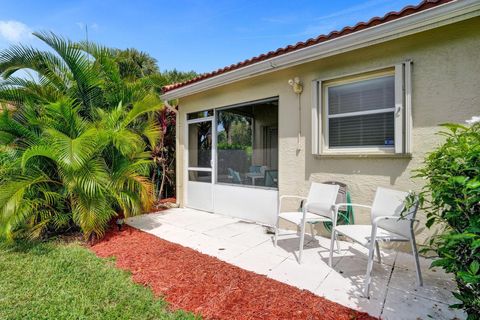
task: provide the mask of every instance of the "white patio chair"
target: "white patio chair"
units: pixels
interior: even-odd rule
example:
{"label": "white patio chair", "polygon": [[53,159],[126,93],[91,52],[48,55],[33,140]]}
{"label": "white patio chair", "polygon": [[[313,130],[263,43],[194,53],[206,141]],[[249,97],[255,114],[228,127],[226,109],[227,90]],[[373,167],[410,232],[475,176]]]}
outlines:
{"label": "white patio chair", "polygon": [[[309,191],[308,197],[284,195],[279,198],[277,221],[275,226],[274,245],[277,246],[278,231],[280,218],[291,222],[300,227],[300,244],[298,262],[301,263],[304,243],[305,229],[306,223],[311,223],[311,228],[312,236],[314,236],[314,229],[312,223],[329,221],[327,222],[332,222],[334,228],[336,225],[336,219],[332,219],[336,215],[334,211],[336,210],[335,204],[339,188],[339,186],[337,185],[317,183],[313,182]],[[306,200],[302,208],[302,212],[295,211],[293,212],[281,212],[282,201],[286,198],[293,198]]]}
{"label": "white patio chair", "polygon": [[380,252],[378,242],[381,241],[410,241],[415,262],[418,286],[422,286],[423,284],[416,245],[414,231],[413,227],[418,206],[418,198],[415,202],[401,218],[404,209],[408,193],[379,187],[376,192],[372,206],[361,205],[357,204],[337,204],[337,208],[343,205],[349,205],[371,209],[371,225],[340,225],[332,228],[332,238],[330,250],[329,264],[332,268],[332,264],[334,241],[333,242],[334,234],[341,234],[369,249],[364,291],[365,296],[369,299],[369,293],[374,255],[375,249],[377,253],[378,262],[381,262]]}

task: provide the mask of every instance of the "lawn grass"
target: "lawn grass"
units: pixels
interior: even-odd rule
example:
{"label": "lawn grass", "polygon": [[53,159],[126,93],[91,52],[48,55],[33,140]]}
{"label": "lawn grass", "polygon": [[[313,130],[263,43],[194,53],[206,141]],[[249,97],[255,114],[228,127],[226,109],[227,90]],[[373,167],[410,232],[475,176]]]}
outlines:
{"label": "lawn grass", "polygon": [[96,257],[92,252],[78,244],[46,243],[23,243],[7,244],[0,242],[0,319],[158,319],[194,319],[193,315],[182,312],[173,312],[166,310],[167,306],[163,300],[155,298],[151,290],[132,282],[128,273],[115,268],[112,260],[106,260]]}

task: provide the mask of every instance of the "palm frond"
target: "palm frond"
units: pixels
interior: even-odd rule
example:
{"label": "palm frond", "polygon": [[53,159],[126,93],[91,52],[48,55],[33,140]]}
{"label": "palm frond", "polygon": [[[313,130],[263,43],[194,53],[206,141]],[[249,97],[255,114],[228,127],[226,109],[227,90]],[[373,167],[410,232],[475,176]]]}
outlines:
{"label": "palm frond", "polygon": [[101,75],[97,69],[93,67],[88,55],[72,42],[56,35],[51,32],[37,32],[33,34],[52,48],[62,59],[69,70],[75,83],[75,90],[77,97],[81,102],[83,106],[87,111],[92,108],[102,100],[102,91],[100,87],[102,79]]}
{"label": "palm frond", "polygon": [[112,208],[107,198],[99,196],[93,198],[82,194],[77,194],[72,197],[73,219],[83,230],[85,238],[90,238],[93,234],[100,237],[103,236],[107,225],[110,219],[117,214]]}
{"label": "palm frond", "polygon": [[157,95],[152,93],[147,95],[141,100],[134,104],[132,109],[128,113],[125,118],[123,122],[125,126],[129,125],[133,121],[137,119],[140,116],[144,114],[161,110],[164,106],[163,103]]}
{"label": "palm frond", "polygon": [[15,228],[26,220],[32,213],[35,208],[35,203],[23,198],[28,189],[37,184],[51,182],[49,178],[38,173],[37,176],[17,176],[10,180],[0,184],[0,235],[8,238],[12,238],[12,232]]}
{"label": "palm frond", "polygon": [[15,136],[16,143],[20,146],[27,147],[39,141],[39,136],[33,131],[12,118],[8,110],[5,110],[0,116],[0,132],[2,132]]}
{"label": "palm frond", "polygon": [[93,128],[86,131],[81,134],[76,138],[72,138],[57,130],[50,128],[44,130],[46,134],[50,139],[50,144],[57,162],[62,166],[76,170],[80,169],[87,161],[91,159],[94,154],[97,153],[102,146],[102,134]]}

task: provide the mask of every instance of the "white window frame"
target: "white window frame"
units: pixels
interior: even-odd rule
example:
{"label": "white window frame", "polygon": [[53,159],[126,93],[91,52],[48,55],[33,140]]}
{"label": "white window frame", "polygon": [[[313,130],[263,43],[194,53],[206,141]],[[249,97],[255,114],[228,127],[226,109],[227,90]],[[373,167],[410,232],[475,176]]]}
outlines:
{"label": "white window frame", "polygon": [[[375,154],[410,154],[412,151],[412,145],[411,132],[412,128],[411,101],[412,92],[411,77],[411,61],[405,61],[405,62],[379,69],[366,71],[359,73],[339,76],[334,78],[315,80],[312,83],[312,153],[315,155],[358,154],[362,155]],[[328,145],[328,120],[331,118],[349,116],[381,113],[393,111],[395,119],[394,138],[394,147],[362,147],[334,148],[330,149]],[[384,77],[390,75],[395,75],[395,105],[393,108],[364,111],[338,115],[328,115],[328,88],[334,86],[366,80]]]}

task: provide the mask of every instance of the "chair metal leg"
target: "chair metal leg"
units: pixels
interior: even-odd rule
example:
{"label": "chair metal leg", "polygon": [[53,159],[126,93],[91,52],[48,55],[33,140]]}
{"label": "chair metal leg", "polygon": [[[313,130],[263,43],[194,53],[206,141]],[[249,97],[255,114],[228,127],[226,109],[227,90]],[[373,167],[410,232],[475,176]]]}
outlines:
{"label": "chair metal leg", "polygon": [[370,288],[371,276],[373,265],[374,253],[375,247],[374,249],[374,244],[373,241],[370,245],[369,252],[367,267],[367,270],[365,278],[365,282],[364,293],[365,297],[369,299],[370,297],[369,292]]}
{"label": "chair metal leg", "polygon": [[274,246],[277,247],[277,243],[279,224],[279,216],[277,216],[277,220],[275,225],[274,242]]}
{"label": "chair metal leg", "polygon": [[313,223],[309,223],[310,227],[310,230],[312,238],[315,238],[315,228]]}
{"label": "chair metal leg", "polygon": [[330,252],[329,257],[329,265],[332,269],[333,252],[335,243],[336,235],[336,230],[333,228],[332,227],[331,238]]}
{"label": "chair metal leg", "polygon": [[341,253],[340,242],[338,238],[338,232],[337,234],[336,232],[335,237],[337,248],[337,253],[339,254]]}
{"label": "chair metal leg", "polygon": [[274,238],[274,246],[277,247],[278,230],[278,229],[277,225],[276,227],[275,225]]}
{"label": "chair metal leg", "polygon": [[365,281],[364,294],[367,299],[371,298],[370,297],[369,292],[370,291],[371,277],[373,266],[376,238],[376,227],[377,226],[373,225],[370,240],[369,253],[368,257],[367,270],[365,278]]}
{"label": "chair metal leg", "polygon": [[304,243],[305,231],[305,221],[302,221],[301,226],[300,244],[299,253],[299,257],[298,262],[301,264],[303,252]]}
{"label": "chair metal leg", "polygon": [[411,228],[411,238],[410,240],[412,248],[412,253],[414,257],[416,270],[417,282],[418,286],[423,286],[423,280],[422,278],[420,265],[417,247],[416,246],[415,236],[414,234],[413,225]]}
{"label": "chair metal leg", "polygon": [[333,231],[334,230],[335,230],[337,223],[338,211],[338,207],[336,207],[333,209],[332,220],[332,235],[336,236],[335,237],[337,248],[337,253],[340,254],[340,242],[338,238],[338,233]]}
{"label": "chair metal leg", "polygon": [[378,241],[375,241],[376,252],[378,263],[381,263],[381,256],[380,252],[379,243]]}

